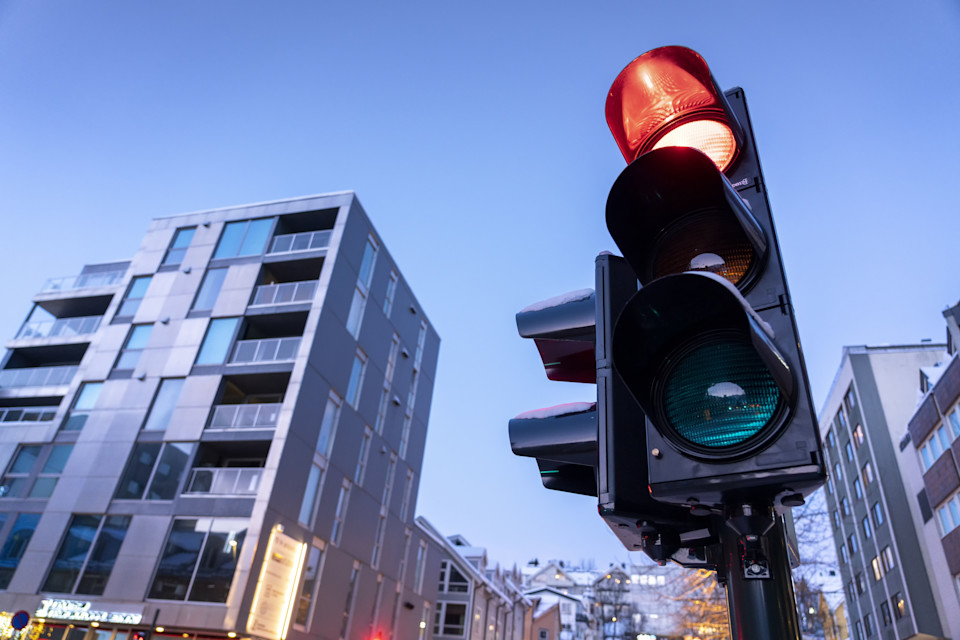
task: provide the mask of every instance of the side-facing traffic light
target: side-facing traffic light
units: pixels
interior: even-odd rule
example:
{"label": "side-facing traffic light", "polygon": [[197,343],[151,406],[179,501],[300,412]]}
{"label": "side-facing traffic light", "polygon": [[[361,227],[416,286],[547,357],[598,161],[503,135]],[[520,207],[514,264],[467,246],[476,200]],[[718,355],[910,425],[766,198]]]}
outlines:
{"label": "side-facing traffic light", "polygon": [[620,314],[613,336],[613,364],[646,414],[646,453],[650,495],[658,500],[694,507],[701,512],[739,503],[795,504],[824,481],[824,464],[798,335],[743,92],[739,88],[721,94],[701,56],[683,47],[665,47],[640,56],[615,80],[607,101],[607,121],[629,165],[616,180],[607,201],[607,228],[642,285]]}

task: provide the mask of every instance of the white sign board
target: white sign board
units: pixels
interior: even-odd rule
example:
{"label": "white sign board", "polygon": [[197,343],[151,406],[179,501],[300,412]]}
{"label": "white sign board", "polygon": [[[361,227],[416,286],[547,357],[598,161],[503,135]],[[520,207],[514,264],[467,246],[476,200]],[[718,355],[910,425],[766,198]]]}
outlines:
{"label": "white sign board", "polygon": [[269,540],[247,625],[248,633],[273,640],[281,640],[285,638],[295,597],[295,591],[298,583],[306,545],[284,534],[278,528],[274,528]]}
{"label": "white sign board", "polygon": [[65,599],[43,599],[39,608],[35,611],[34,616],[38,618],[106,622],[135,625],[141,623],[142,613],[116,612],[91,609],[91,602]]}

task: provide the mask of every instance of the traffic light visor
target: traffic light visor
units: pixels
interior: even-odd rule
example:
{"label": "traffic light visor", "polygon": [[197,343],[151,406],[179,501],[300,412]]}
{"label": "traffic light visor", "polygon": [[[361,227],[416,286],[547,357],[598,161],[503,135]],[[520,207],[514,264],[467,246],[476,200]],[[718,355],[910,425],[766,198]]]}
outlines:
{"label": "traffic light visor", "polygon": [[686,146],[695,148],[709,156],[721,171],[726,171],[736,157],[744,135],[715,82],[705,61],[698,53],[685,47],[669,46],[652,50],[635,59],[614,79],[606,103],[606,118],[611,131],[628,165],[645,152],[668,146]]}

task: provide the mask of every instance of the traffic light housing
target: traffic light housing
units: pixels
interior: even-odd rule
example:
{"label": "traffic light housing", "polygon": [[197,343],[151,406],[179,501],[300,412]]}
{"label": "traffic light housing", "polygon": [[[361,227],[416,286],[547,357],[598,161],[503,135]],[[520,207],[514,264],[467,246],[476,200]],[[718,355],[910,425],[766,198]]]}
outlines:
{"label": "traffic light housing", "polygon": [[[626,304],[613,330],[613,365],[645,413],[645,449],[650,497],[703,511],[720,513],[724,505],[745,503],[796,504],[823,482],[825,474],[822,451],[791,303],[743,91],[737,88],[721,94],[702,57],[683,47],[665,47],[640,56],[619,75],[608,96],[606,119],[629,164],[612,187],[606,209],[607,227],[640,283],[640,289]],[[615,448],[612,465],[630,464],[630,454]],[[628,424],[614,424],[617,431],[635,428]]]}

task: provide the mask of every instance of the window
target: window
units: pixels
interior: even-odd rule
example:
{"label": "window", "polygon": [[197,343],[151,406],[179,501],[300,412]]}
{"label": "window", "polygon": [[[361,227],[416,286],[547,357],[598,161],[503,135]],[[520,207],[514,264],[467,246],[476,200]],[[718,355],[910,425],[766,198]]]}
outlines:
{"label": "window", "polygon": [[848,412],[856,407],[856,400],[852,384],[848,389],[844,397],[844,403],[846,407]]}
{"label": "window", "polygon": [[874,475],[871,462],[867,461],[862,468],[861,474],[863,478],[864,485],[868,486],[872,483],[874,479]]}
{"label": "window", "polygon": [[41,516],[39,513],[23,513],[18,516],[11,529],[3,546],[0,550],[0,590],[7,588],[22,556],[36,528]]}
{"label": "window", "polygon": [[367,293],[359,284],[355,289],[346,323],[346,327],[349,333],[356,339],[358,338],[362,319],[366,304],[367,298]]}
{"label": "window", "polygon": [[894,557],[891,549],[889,546],[885,546],[881,552],[882,564],[885,572],[889,572],[896,566]]}
{"label": "window", "polygon": [[826,486],[828,494],[833,495],[834,493],[834,489],[832,476],[828,475],[826,481]]}
{"label": "window", "polygon": [[[58,445],[21,445],[7,471],[0,480],[0,497],[19,498],[19,497],[50,498],[73,448],[73,444],[60,444]],[[42,460],[42,466],[38,463]]]}
{"label": "window", "polygon": [[874,580],[877,581],[881,580],[883,573],[881,567],[879,558],[876,556],[874,556],[871,561],[872,570],[873,572]]}
{"label": "window", "polygon": [[403,582],[411,539],[411,532],[409,528],[405,530],[403,549],[400,557],[397,576],[400,583]]}
{"label": "window", "polygon": [[372,429],[365,427],[354,475],[354,483],[361,486],[364,475],[372,437]]}
{"label": "window", "polygon": [[137,364],[148,341],[152,330],[153,324],[145,324],[141,325],[134,325],[130,331],[114,367],[115,370],[133,370]]}
{"label": "window", "polygon": [[185,379],[181,378],[161,379],[151,407],[143,427],[143,431],[165,431],[168,425],[180,395]]}
{"label": "window", "polygon": [[855,640],[864,640],[862,625],[861,621],[856,621],[855,626]]}
{"label": "window", "polygon": [[870,637],[874,635],[874,625],[872,613],[868,612],[864,617],[864,627],[867,637]]}
{"label": "window", "polygon": [[854,602],[856,598],[856,594],[854,588],[853,582],[848,582],[846,585],[847,598],[848,604]]}
{"label": "window", "polygon": [[316,599],[316,588],[319,582],[320,565],[322,558],[322,549],[316,546],[311,546],[307,558],[294,615],[294,623],[307,628],[312,616]]}
{"label": "window", "polygon": [[335,393],[331,392],[321,421],[320,430],[316,446],[316,451],[325,457],[329,457],[334,435],[339,418],[342,401]]}
{"label": "window", "polygon": [[862,595],[865,589],[865,584],[864,579],[862,573],[857,573],[855,577],[856,586],[857,594]]}
{"label": "window", "polygon": [[872,509],[872,516],[875,528],[880,527],[884,521],[884,517],[883,513],[882,508],[879,502],[874,502]]}
{"label": "window", "polygon": [[826,444],[832,448],[836,446],[836,440],[832,429],[828,429],[826,436]]}
{"label": "window", "polygon": [[240,318],[221,318],[211,320],[208,326],[206,334],[200,348],[196,361],[196,365],[211,364],[222,364],[226,359]]}
{"label": "window", "polygon": [[845,428],[847,425],[846,416],[841,408],[837,413],[835,420],[837,424],[841,427]]}
{"label": "window", "polygon": [[176,230],[170,245],[164,258],[162,264],[165,265],[177,265],[181,264],[186,253],[187,248],[191,242],[196,229],[196,227],[184,227]]}
{"label": "window", "polygon": [[379,517],[375,536],[374,545],[371,557],[371,566],[377,569],[378,565],[386,527],[386,516],[384,512]]}
{"label": "window", "polygon": [[373,267],[377,253],[378,247],[377,241],[371,236],[367,238],[367,242],[365,246],[358,274],[358,283],[363,285],[365,289],[368,289],[372,277]]}
{"label": "window", "polygon": [[341,485],[334,517],[330,539],[332,543],[339,545],[344,523],[350,491],[350,486],[349,481],[344,480],[342,485]]}
{"label": "window", "polygon": [[862,425],[858,424],[853,431],[852,434],[854,444],[857,449],[863,444],[864,438],[864,431]]}
{"label": "window", "polygon": [[880,602],[880,609],[882,620],[883,626],[886,627],[892,623],[892,619],[889,604],[885,601]]}
{"label": "window", "polygon": [[841,522],[839,512],[837,509],[832,510],[833,524],[835,530],[839,530],[841,526]]}
{"label": "window", "polygon": [[960,526],[960,492],[950,497],[938,511],[943,536]]}
{"label": "window", "polygon": [[407,517],[407,512],[410,504],[413,485],[414,472],[409,468],[407,471],[402,506],[401,504],[400,516],[401,520],[406,521]]}
{"label": "window", "polygon": [[903,618],[907,615],[905,599],[901,593],[897,592],[890,598],[893,606],[894,617],[898,620]]}
{"label": "window", "polygon": [[387,412],[389,404],[389,396],[393,378],[396,367],[397,356],[399,351],[400,340],[398,335],[394,333],[391,339],[391,344],[385,371],[383,387],[382,387],[375,428],[378,433],[382,434],[385,425]]}
{"label": "window", "polygon": [[849,441],[844,444],[844,449],[846,457],[849,462],[854,462],[854,456],[853,447]]}
{"label": "window", "polygon": [[929,443],[928,443],[921,446],[920,451],[921,458],[923,470],[926,471],[933,465],[934,459],[931,453]]}
{"label": "window", "polygon": [[359,573],[359,562],[354,561],[352,570],[346,595],[345,607],[343,612],[341,628],[339,636],[342,640],[346,638],[352,613],[353,603],[357,580]]}
{"label": "window", "polygon": [[863,494],[862,485],[859,477],[855,477],[853,481],[853,486],[856,498],[859,499],[863,499]]}
{"label": "window", "polygon": [[441,561],[441,568],[439,586],[439,591],[442,593],[446,592],[453,593],[467,593],[469,590],[469,582],[457,568],[454,564],[447,560]]}
{"label": "window", "polygon": [[268,218],[253,220],[247,220],[227,223],[225,226],[212,259],[231,258],[245,256],[259,255],[263,253],[273,224],[273,219]]}
{"label": "window", "polygon": [[146,276],[137,276],[132,279],[123,301],[120,306],[116,314],[116,318],[132,318],[138,309],[153,277],[148,275]]}
{"label": "window", "polygon": [[952,434],[954,438],[960,438],[960,406],[959,404],[949,416],[949,421],[951,426]]}
{"label": "window", "polygon": [[851,554],[857,553],[858,547],[856,537],[853,533],[848,536],[848,541]]}
{"label": "window", "polygon": [[423,576],[426,558],[426,542],[421,540],[418,546],[415,567],[415,572],[413,582],[413,586],[416,593],[420,594],[422,589]]}
{"label": "window", "polygon": [[92,595],[102,595],[128,528],[131,518],[127,516],[74,515],[51,568],[42,587],[43,591]]}
{"label": "window", "polygon": [[367,357],[361,350],[357,350],[351,371],[345,398],[346,402],[356,409],[359,398],[360,392],[366,367]]}
{"label": "window", "polygon": [[385,296],[383,310],[384,314],[388,316],[390,315],[395,296],[398,279],[397,272],[392,270],[390,273]]}
{"label": "window", "polygon": [[228,269],[226,268],[214,268],[208,269],[205,274],[196,297],[193,303],[192,311],[207,311],[212,310],[218,297],[225,279]]}
{"label": "window", "polygon": [[124,499],[173,500],[181,484],[193,451],[194,443],[168,443],[148,442],[135,445],[119,483],[114,498]]}
{"label": "window", "polygon": [[849,560],[849,556],[847,551],[846,544],[842,543],[840,549],[841,563],[846,564]]}
{"label": "window", "polygon": [[53,406],[43,407],[14,406],[9,407],[0,407],[0,423],[50,422],[55,416],[57,408]]}
{"label": "window", "polygon": [[78,431],[82,429],[97,401],[103,386],[103,382],[84,382],[81,385],[76,396],[71,410],[68,414],[61,428],[64,431]]}
{"label": "window", "polygon": [[861,522],[861,526],[863,531],[864,538],[869,540],[872,536],[872,532],[870,524],[869,517],[864,517]]}
{"label": "window", "polygon": [[401,434],[400,451],[399,450],[400,455],[406,459],[408,451],[409,439],[412,422],[412,416],[410,411],[408,410],[404,418]]}
{"label": "window", "polygon": [[842,512],[844,517],[850,517],[851,513],[850,507],[848,499],[844,495],[841,499],[840,503]]}
{"label": "window", "polygon": [[389,504],[391,499],[393,485],[395,477],[395,473],[397,462],[397,458],[396,454],[391,453],[384,487],[381,500],[381,504],[389,508]]}
{"label": "window", "polygon": [[318,497],[323,473],[323,469],[318,465],[314,463],[309,471],[298,518],[300,522],[312,528],[313,522],[318,504]]}
{"label": "window", "polygon": [[434,635],[461,637],[465,636],[466,620],[466,605],[449,602],[438,602],[437,607],[434,629]]}
{"label": "window", "polygon": [[842,482],[843,475],[842,477],[841,467],[839,462],[834,464],[834,478],[838,483]]}
{"label": "window", "polygon": [[242,518],[203,518],[199,519],[175,519],[157,569],[148,598],[167,600],[187,600],[197,602],[226,602],[246,532],[247,520]]}

